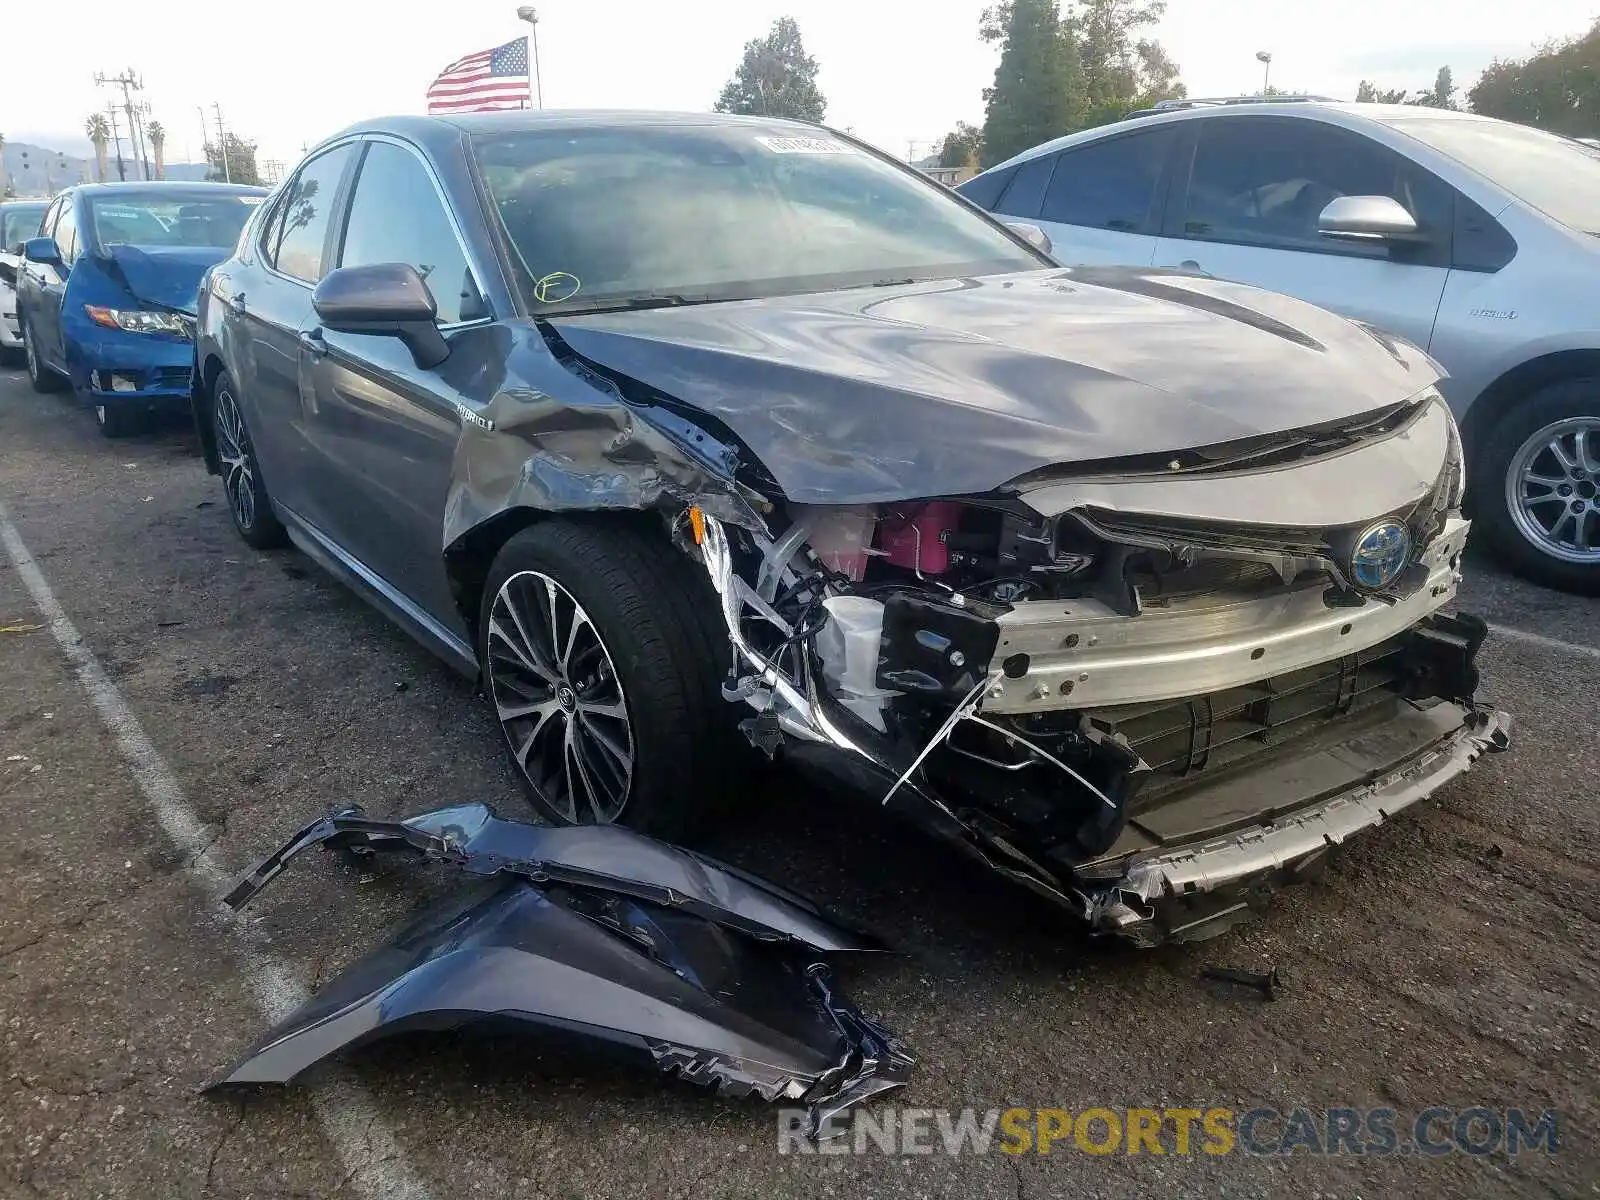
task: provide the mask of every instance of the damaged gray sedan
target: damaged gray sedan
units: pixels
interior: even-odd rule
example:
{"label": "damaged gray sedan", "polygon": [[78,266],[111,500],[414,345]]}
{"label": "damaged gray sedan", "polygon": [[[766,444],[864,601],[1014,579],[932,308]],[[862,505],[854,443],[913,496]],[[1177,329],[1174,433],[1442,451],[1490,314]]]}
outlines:
{"label": "damaged gray sedan", "polygon": [[485,689],[532,804],[545,819],[678,835],[740,784],[745,743],[899,814],[1105,930],[1149,944],[1223,929],[1268,888],[1314,871],[1334,846],[1427,795],[1509,740],[1509,717],[1476,700],[1481,621],[1451,614],[1466,536],[1461,445],[1432,361],[1413,346],[1286,297],[1189,275],[1059,268],[1020,232],[855,140],[814,126],[730,116],[509,113],[374,121],[316,148],[252,221],[234,257],[210,271],[200,295],[194,410],[210,468],[222,477],[237,530],[256,547],[291,540]]}

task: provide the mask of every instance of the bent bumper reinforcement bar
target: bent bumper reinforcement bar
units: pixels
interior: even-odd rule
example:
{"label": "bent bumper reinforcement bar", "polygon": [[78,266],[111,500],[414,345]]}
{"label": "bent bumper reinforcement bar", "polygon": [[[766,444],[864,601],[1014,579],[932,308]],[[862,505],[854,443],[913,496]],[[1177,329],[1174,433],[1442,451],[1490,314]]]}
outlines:
{"label": "bent bumper reinforcement bar", "polygon": [[[1080,880],[1076,889],[1084,905],[1082,916],[1097,930],[1124,935],[1138,942],[1187,940],[1210,935],[1216,923],[1247,907],[1242,895],[1252,884],[1300,877],[1320,857],[1353,836],[1377,826],[1425,798],[1466,771],[1480,756],[1509,748],[1513,718],[1501,710],[1472,709],[1458,729],[1404,765],[1379,778],[1261,826],[1123,863],[1119,877],[1102,881]],[[1203,897],[1224,902],[1203,904],[1193,917],[1184,912],[1184,903]]]}

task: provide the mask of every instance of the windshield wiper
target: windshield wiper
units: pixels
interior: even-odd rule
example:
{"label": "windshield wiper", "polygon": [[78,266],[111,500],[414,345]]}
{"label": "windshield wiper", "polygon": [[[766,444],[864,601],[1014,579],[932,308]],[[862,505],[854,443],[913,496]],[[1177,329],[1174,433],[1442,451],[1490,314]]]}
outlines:
{"label": "windshield wiper", "polygon": [[734,297],[707,295],[692,295],[660,293],[598,301],[589,305],[538,313],[539,318],[570,316],[616,311],[628,311],[694,305],[728,300]]}

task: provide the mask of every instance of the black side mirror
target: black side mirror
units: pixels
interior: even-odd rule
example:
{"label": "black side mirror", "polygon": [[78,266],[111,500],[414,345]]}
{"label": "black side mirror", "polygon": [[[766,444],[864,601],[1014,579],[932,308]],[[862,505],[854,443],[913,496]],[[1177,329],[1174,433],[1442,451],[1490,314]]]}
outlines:
{"label": "black side mirror", "polygon": [[50,237],[37,237],[26,240],[22,245],[23,257],[28,261],[44,265],[61,266],[63,261],[60,250],[55,240]]}
{"label": "black side mirror", "polygon": [[323,325],[336,332],[396,336],[407,346],[418,366],[425,369],[437,366],[449,356],[449,347],[436,326],[437,307],[420,274],[408,263],[383,263],[335,269],[322,279],[313,292],[312,304]]}

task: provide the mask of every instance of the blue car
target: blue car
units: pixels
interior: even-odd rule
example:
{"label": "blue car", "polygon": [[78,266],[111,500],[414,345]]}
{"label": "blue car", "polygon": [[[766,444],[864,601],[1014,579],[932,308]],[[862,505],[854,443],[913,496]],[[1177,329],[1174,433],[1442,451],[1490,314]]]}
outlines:
{"label": "blue car", "polygon": [[254,207],[267,195],[267,189],[214,183],[139,182],[79,186],[58,194],[43,217],[37,237],[25,242],[17,286],[18,315],[30,381],[37,392],[69,388],[94,409],[101,430],[110,438],[137,432],[160,410],[185,411],[189,398],[196,296],[203,272],[229,255]]}

